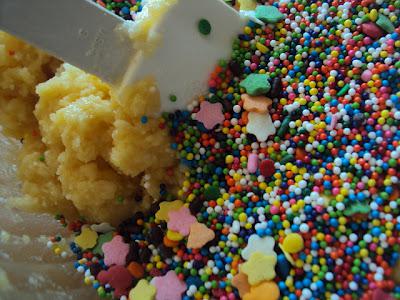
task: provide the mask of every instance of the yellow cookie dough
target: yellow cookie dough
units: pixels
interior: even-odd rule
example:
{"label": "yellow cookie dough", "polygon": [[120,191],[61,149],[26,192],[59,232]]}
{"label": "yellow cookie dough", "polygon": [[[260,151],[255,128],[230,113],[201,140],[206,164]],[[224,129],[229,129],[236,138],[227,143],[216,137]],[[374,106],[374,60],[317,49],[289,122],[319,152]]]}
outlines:
{"label": "yellow cookie dough", "polygon": [[177,0],[152,0],[145,4],[142,10],[137,16],[134,21],[126,21],[120,30],[127,31],[129,35],[134,42],[133,46],[137,50],[141,50],[147,55],[153,52],[161,41],[161,36],[155,33],[154,30],[170,8],[178,2]]}
{"label": "yellow cookie dough", "polygon": [[47,147],[42,142],[40,136],[36,135],[26,134],[24,140],[21,150],[18,156],[18,175],[22,183],[22,192],[24,196],[12,199],[15,206],[29,211],[38,212],[62,213],[67,217],[76,217],[78,213],[71,201],[65,199],[62,190],[61,185],[55,173],[47,163],[40,160]]}
{"label": "yellow cookie dough", "polygon": [[36,85],[48,79],[54,75],[55,70],[60,63],[55,59],[49,56],[29,45],[7,34],[0,31],[0,103],[1,107],[0,112],[0,124],[2,125],[4,133],[10,136],[18,138],[22,137],[25,132],[31,128],[35,127],[36,122],[32,113],[38,98],[35,92]]}
{"label": "yellow cookie dough", "polygon": [[[0,123],[5,129],[5,133],[12,137],[23,138],[23,144],[19,156],[19,176],[22,182],[23,197],[14,199],[14,204],[18,207],[40,212],[61,213],[69,217],[81,216],[90,222],[108,222],[116,224],[136,211],[146,209],[159,197],[160,183],[172,188],[178,185],[179,176],[174,152],[169,148],[170,140],[167,130],[159,129],[160,119],[157,117],[160,105],[159,93],[152,78],[142,80],[118,97],[112,88],[93,75],[88,74],[68,64],[64,64],[59,67],[54,77],[46,81],[50,62],[53,67],[55,60],[1,32],[0,39],[0,49],[12,49],[17,57],[24,54],[29,57],[28,52],[36,60],[35,64],[28,59],[22,59],[14,68],[14,72],[29,75],[20,75],[21,80],[10,79],[9,75],[11,62],[0,68],[0,78],[8,79],[8,84],[0,83],[0,104],[4,105],[10,98],[7,93],[13,85],[28,92],[15,94],[13,99],[18,105],[12,110],[1,112]],[[143,115],[149,119],[145,124],[140,121]],[[23,117],[17,118],[21,109]]]}

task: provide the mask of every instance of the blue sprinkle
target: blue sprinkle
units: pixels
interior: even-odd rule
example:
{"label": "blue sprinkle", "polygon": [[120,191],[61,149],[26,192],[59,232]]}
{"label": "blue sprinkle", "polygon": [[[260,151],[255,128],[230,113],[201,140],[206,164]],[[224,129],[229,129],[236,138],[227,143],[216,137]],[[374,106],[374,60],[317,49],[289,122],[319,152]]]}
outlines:
{"label": "blue sprinkle", "polygon": [[148,121],[148,117],[146,116],[142,116],[141,118],[141,122],[142,124],[146,124]]}
{"label": "blue sprinkle", "polygon": [[131,12],[130,11],[129,7],[125,6],[121,8],[121,12],[125,15],[127,15]]}

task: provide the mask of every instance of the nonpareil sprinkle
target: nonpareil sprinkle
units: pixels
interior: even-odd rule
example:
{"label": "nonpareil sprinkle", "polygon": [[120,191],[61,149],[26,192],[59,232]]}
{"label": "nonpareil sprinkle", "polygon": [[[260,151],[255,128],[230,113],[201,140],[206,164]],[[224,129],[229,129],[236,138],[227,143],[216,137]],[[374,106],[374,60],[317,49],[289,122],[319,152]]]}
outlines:
{"label": "nonpareil sprinkle", "polygon": [[[175,194],[165,192],[149,211],[135,214],[108,233],[104,256],[97,246],[95,253],[72,242],[71,249],[76,255],[75,269],[85,271],[85,275],[101,296],[112,295],[126,297],[138,294],[160,299],[167,294],[174,299],[260,299],[267,294],[273,299],[380,299],[384,297],[400,298],[400,284],[391,276],[399,257],[400,204],[399,179],[400,145],[400,2],[396,0],[311,1],[293,0],[276,2],[268,1],[230,1],[243,9],[255,10],[254,16],[270,24],[263,26],[251,20],[233,42],[231,55],[215,67],[208,80],[208,90],[189,109],[163,115],[163,123],[171,132],[171,146],[185,170],[181,186]],[[110,265],[117,262],[124,277],[133,266],[141,266],[138,278],[133,279],[130,289],[112,285],[106,272],[104,281],[99,280],[99,272],[108,271],[103,259]],[[208,20],[202,18],[197,24],[199,33],[206,36],[213,30]],[[71,223],[78,237],[84,230],[81,223]],[[103,1],[105,5],[124,2]],[[103,242],[105,233],[101,232],[98,239]],[[177,101],[172,94],[168,100]],[[143,289],[150,286],[149,293]]]}

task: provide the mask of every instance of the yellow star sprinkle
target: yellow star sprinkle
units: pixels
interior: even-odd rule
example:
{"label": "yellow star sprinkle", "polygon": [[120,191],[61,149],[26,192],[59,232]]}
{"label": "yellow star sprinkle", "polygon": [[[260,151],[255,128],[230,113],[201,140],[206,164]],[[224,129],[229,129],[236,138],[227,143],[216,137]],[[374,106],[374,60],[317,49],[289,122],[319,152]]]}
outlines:
{"label": "yellow star sprinkle", "polygon": [[129,293],[129,299],[135,300],[133,299],[148,300],[153,300],[155,296],[156,292],[156,288],[152,285],[147,281],[147,280],[143,279],[139,281],[135,287],[136,288],[131,289]]}
{"label": "yellow star sprinkle", "polygon": [[156,219],[162,221],[168,221],[169,219],[168,213],[171,211],[179,210],[183,205],[183,202],[179,200],[174,200],[176,201],[169,202],[165,201],[161,203],[160,204],[160,208],[155,215]]}
{"label": "yellow star sprinkle", "polygon": [[261,282],[265,280],[272,280],[276,275],[275,271],[275,267],[277,260],[276,256],[269,255],[265,255],[259,252],[255,252],[250,255],[250,259],[242,265],[240,270],[245,273],[248,277],[248,281],[250,285],[256,285]]}
{"label": "yellow star sprinkle", "polygon": [[80,235],[76,236],[74,240],[77,245],[84,250],[93,248],[95,246],[97,242],[98,236],[97,232],[96,232],[92,230],[88,227],[83,227]]}

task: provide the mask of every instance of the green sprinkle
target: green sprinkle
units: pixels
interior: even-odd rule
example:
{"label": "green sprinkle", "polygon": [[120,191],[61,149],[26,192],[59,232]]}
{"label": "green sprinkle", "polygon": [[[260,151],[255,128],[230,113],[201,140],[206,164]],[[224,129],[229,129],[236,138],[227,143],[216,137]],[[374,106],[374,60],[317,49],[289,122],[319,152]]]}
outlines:
{"label": "green sprinkle", "polygon": [[294,161],[294,156],[289,154],[286,155],[282,158],[280,162],[281,164],[285,164],[289,162]]}
{"label": "green sprinkle", "polygon": [[220,193],[218,188],[214,186],[210,186],[204,191],[204,195],[207,201],[208,200],[215,200],[220,197]]}
{"label": "green sprinkle", "polygon": [[103,287],[99,287],[97,290],[97,292],[99,296],[99,297],[104,298],[106,297],[106,293]]}
{"label": "green sprinkle", "polygon": [[198,29],[201,34],[205,35],[209,35],[211,31],[211,25],[209,21],[205,19],[200,19],[198,23]]}
{"label": "green sprinkle", "polygon": [[268,76],[265,74],[249,74],[244,80],[240,82],[240,87],[246,89],[247,94],[251,95],[252,96],[257,96],[265,94],[269,92],[271,88],[271,86],[268,80]]}
{"label": "green sprinkle", "polygon": [[377,25],[381,28],[388,33],[393,33],[395,29],[394,25],[392,23],[389,19],[389,18],[382,14],[379,14],[378,20],[376,22]]}
{"label": "green sprinkle", "polygon": [[98,238],[97,245],[92,250],[93,253],[96,254],[100,255],[104,255],[102,248],[102,246],[103,244],[108,242],[112,240],[113,236],[113,232],[111,230],[110,232],[103,234],[101,234]]}
{"label": "green sprinkle", "polygon": [[272,6],[258,5],[255,11],[255,17],[260,20],[266,23],[275,23],[283,19],[284,15],[279,11],[279,9],[274,6]]}
{"label": "green sprinkle", "polygon": [[369,14],[364,14],[366,15],[362,16],[361,20],[363,24],[364,23],[370,21]]}
{"label": "green sprinkle", "polygon": [[177,96],[172,94],[169,96],[169,100],[172,102],[176,102],[177,100]]}
{"label": "green sprinkle", "polygon": [[345,216],[351,216],[357,214],[362,214],[364,215],[369,213],[370,211],[370,206],[367,204],[361,203],[357,203],[347,208],[347,209],[344,213]]}
{"label": "green sprinkle", "polygon": [[124,201],[124,197],[122,196],[118,196],[116,199],[117,202],[119,203],[123,203]]}
{"label": "green sprinkle", "polygon": [[344,96],[350,88],[350,85],[349,84],[345,84],[337,94],[337,96]]}
{"label": "green sprinkle", "polygon": [[291,118],[290,116],[286,116],[282,122],[279,129],[278,130],[277,134],[279,137],[283,137],[286,133],[289,128],[289,123],[291,122]]}
{"label": "green sprinkle", "polygon": [[44,162],[45,160],[44,154],[43,156],[42,154],[39,158],[39,161]]}

